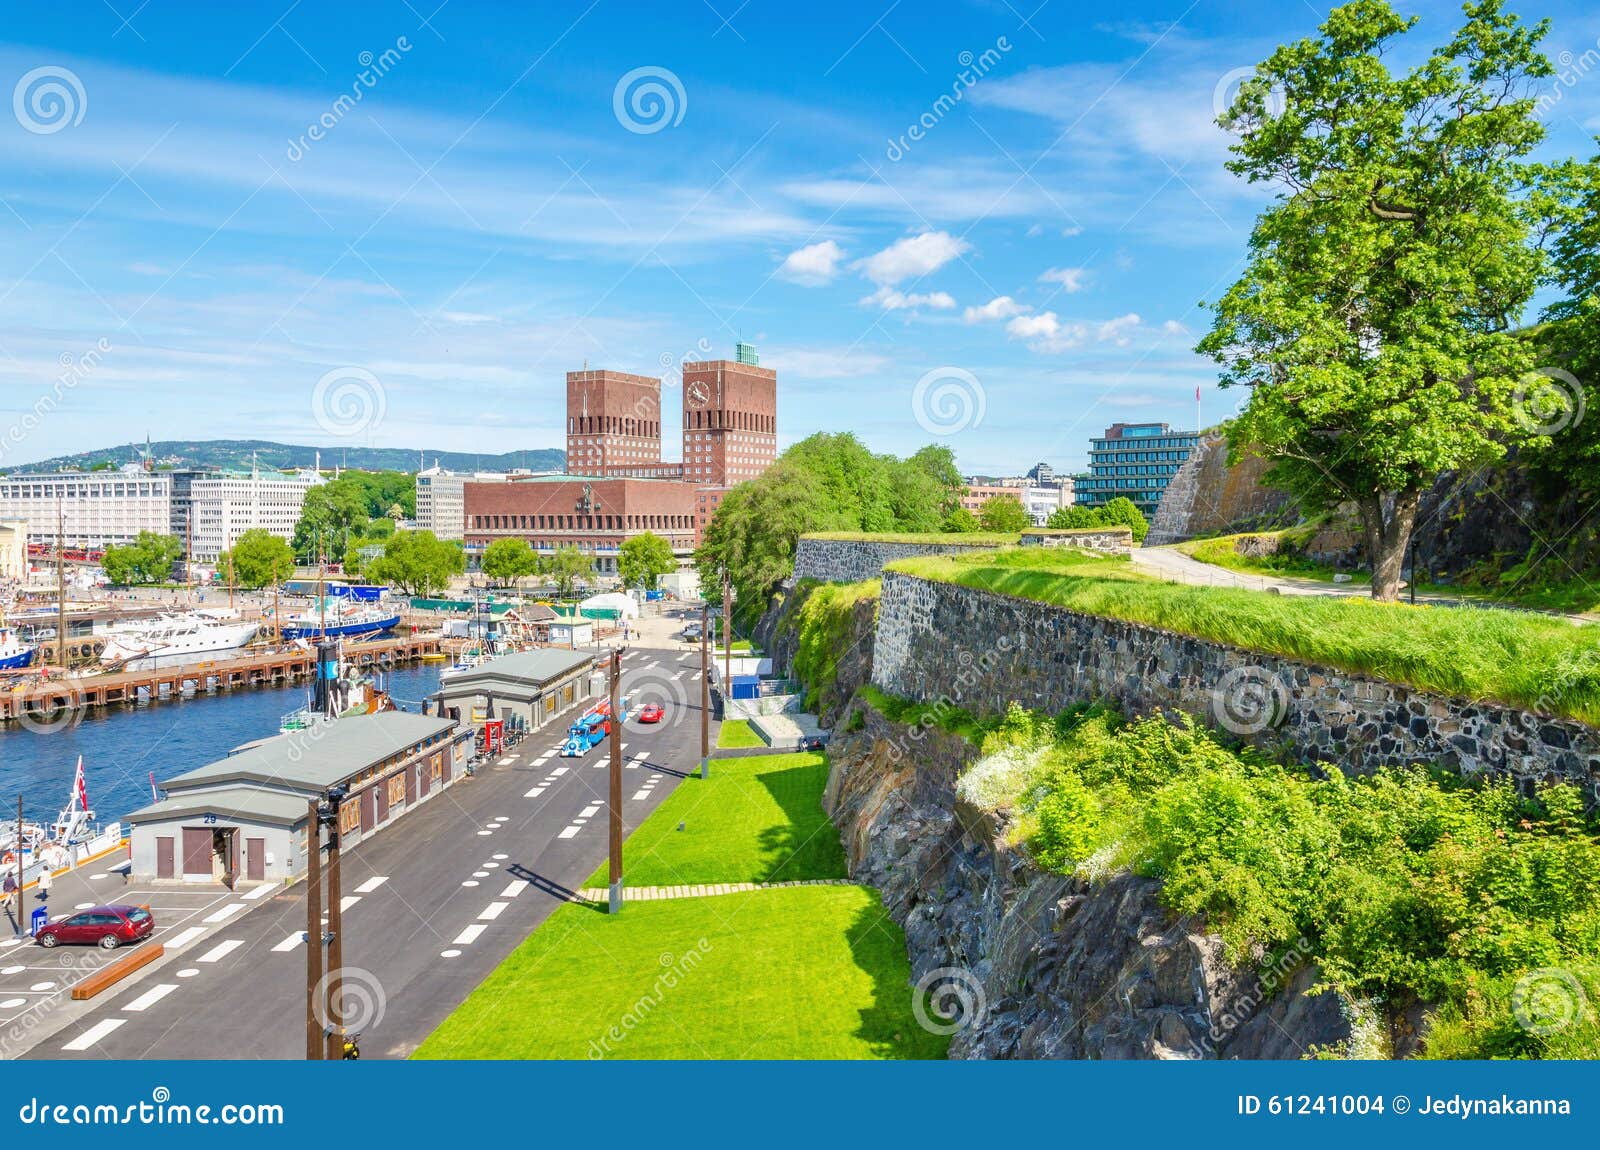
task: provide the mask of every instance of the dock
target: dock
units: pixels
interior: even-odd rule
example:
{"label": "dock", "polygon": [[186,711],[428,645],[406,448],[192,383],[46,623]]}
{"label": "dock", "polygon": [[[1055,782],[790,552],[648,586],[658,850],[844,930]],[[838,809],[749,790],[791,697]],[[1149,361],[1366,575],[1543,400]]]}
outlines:
{"label": "dock", "polygon": [[[294,685],[313,676],[316,664],[315,651],[291,649],[239,658],[155,670],[114,672],[94,676],[44,679],[29,676],[0,691],[0,724],[21,721],[56,723],[63,717],[103,708],[171,701],[247,688]],[[345,647],[345,660],[363,668],[396,665],[452,651],[461,644],[436,633],[420,633]]]}

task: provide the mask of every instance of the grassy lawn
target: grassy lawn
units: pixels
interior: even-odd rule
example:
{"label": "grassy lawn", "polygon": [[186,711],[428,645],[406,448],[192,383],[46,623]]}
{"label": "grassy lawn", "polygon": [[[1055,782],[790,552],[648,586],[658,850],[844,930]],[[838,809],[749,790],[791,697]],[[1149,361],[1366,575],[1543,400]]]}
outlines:
{"label": "grassy lawn", "polygon": [[1597,631],[1558,618],[1485,608],[1408,606],[1353,598],[1279,596],[1238,589],[1181,585],[1141,576],[1127,561],[1090,558],[1061,549],[1021,548],[977,554],[926,557],[896,561],[889,570],[1062,606],[1086,614],[1122,619],[1257,651],[1288,656],[1444,693],[1552,710],[1588,722],[1600,722],[1600,664],[1594,658]]}
{"label": "grassy lawn", "polygon": [[731,749],[744,749],[761,747],[766,745],[763,739],[754,730],[747,720],[729,720],[722,723],[719,731],[717,744],[718,748]]}
{"label": "grassy lawn", "polygon": [[910,972],[901,931],[888,917],[874,891],[860,886],[784,888],[706,898],[631,904],[616,918],[573,903],[561,908],[500,965],[416,1052],[415,1058],[490,1059],[706,1058],[711,1059],[940,1059],[949,1040],[923,1031],[912,1014]]}
{"label": "grassy lawn", "polygon": [[[829,769],[821,753],[791,753],[713,760],[709,779],[687,778],[624,843],[624,874],[630,885],[675,885],[720,882],[771,882],[848,877],[839,835],[822,810],[821,797]],[[586,885],[604,886],[608,877],[602,866]]]}

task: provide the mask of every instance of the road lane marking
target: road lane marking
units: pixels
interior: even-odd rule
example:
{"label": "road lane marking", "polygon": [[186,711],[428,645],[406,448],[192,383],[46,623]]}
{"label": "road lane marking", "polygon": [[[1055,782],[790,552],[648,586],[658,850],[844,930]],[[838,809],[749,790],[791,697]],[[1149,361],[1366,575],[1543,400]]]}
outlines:
{"label": "road lane marking", "polygon": [[647,799],[651,793],[649,789],[642,789],[632,796],[634,801]]}
{"label": "road lane marking", "polygon": [[207,932],[203,927],[188,927],[174,935],[170,940],[164,940],[163,945],[168,951],[175,951],[186,946]]}
{"label": "road lane marking", "polygon": [[214,963],[219,961],[234,950],[243,945],[243,940],[231,939],[220,943],[195,960],[204,963]]}
{"label": "road lane marking", "polygon": [[524,794],[524,798],[536,798],[543,794],[546,789],[544,786],[536,786]]}
{"label": "road lane marking", "polygon": [[509,903],[496,901],[490,904],[481,911],[477,917],[481,920],[490,921],[497,919],[509,905]]}
{"label": "road lane marking", "polygon": [[552,769],[551,774],[557,776],[567,773],[568,769],[566,766],[563,766]]}
{"label": "road lane marking", "polygon": [[452,945],[457,946],[468,945],[477,939],[487,928],[485,924],[477,923],[465,927],[453,941]]}
{"label": "road lane marking", "polygon": [[582,829],[581,826],[568,826],[559,833],[558,838],[563,839],[569,839],[575,836]]}
{"label": "road lane marking", "polygon": [[530,885],[528,881],[518,879],[508,884],[506,888],[502,891],[499,897],[504,898],[512,898],[516,897],[525,889]]}
{"label": "road lane marking", "polygon": [[374,892],[388,880],[386,876],[375,876],[370,878],[355,888],[356,894],[369,894]]}
{"label": "road lane marking", "polygon": [[241,896],[244,900],[251,901],[258,900],[275,891],[280,884],[275,881],[260,885]]}
{"label": "road lane marking", "polygon": [[273,952],[286,952],[294,949],[304,942],[303,932],[295,932],[271,948]]}
{"label": "road lane marking", "polygon": [[348,896],[343,896],[341,900],[340,907],[341,913],[348,910],[361,901],[361,895],[350,895]]}
{"label": "road lane marking", "polygon": [[178,989],[178,984],[159,984],[132,1001],[125,1004],[122,1009],[126,1011],[141,1012],[154,1005],[169,994]]}
{"label": "road lane marking", "polygon": [[591,804],[583,809],[578,817],[585,819],[592,818],[601,808],[601,804]]}
{"label": "road lane marking", "polygon": [[120,1018],[107,1018],[95,1024],[76,1038],[63,1045],[62,1049],[66,1051],[85,1051],[123,1025],[128,1020]]}
{"label": "road lane marking", "polygon": [[245,904],[241,902],[227,904],[201,920],[206,923],[219,923],[245,908]]}

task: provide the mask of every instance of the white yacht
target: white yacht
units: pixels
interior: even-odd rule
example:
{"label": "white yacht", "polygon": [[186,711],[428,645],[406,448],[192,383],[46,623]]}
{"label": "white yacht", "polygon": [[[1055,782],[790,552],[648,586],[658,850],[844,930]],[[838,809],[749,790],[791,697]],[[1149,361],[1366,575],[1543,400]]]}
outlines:
{"label": "white yacht", "polygon": [[161,618],[145,628],[131,629],[110,638],[101,657],[103,666],[121,670],[148,670],[196,663],[233,656],[254,638],[258,630],[257,622],[219,622],[197,614]]}

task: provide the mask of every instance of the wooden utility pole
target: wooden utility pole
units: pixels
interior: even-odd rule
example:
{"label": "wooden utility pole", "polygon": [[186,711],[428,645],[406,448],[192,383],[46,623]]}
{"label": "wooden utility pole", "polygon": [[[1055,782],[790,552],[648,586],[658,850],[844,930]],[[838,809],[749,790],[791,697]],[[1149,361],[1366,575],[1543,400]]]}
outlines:
{"label": "wooden utility pole", "polygon": [[609,790],[609,896],[608,905],[609,913],[616,914],[622,909],[623,895],[623,873],[622,852],[623,830],[622,803],[622,753],[621,749],[622,717],[620,710],[620,688],[621,660],[620,651],[613,651],[610,660],[609,698],[611,715]]}
{"label": "wooden utility pole", "polygon": [[338,824],[338,804],[334,803],[334,821],[330,828],[327,865],[328,886],[329,946],[327,960],[327,1009],[326,1060],[343,1060],[344,1020],[342,988],[342,898],[340,875],[340,838]]}
{"label": "wooden utility pole", "polygon": [[275,584],[273,598],[274,644],[281,644],[282,639],[281,616],[280,612],[281,606],[281,584]]}
{"label": "wooden utility pole", "polygon": [[56,556],[58,621],[56,641],[58,662],[64,675],[70,667],[67,640],[67,624],[64,567],[64,519],[61,501],[58,495],[57,500],[58,524]]}
{"label": "wooden utility pole", "polygon": [[306,994],[306,1060],[323,1060],[325,1051],[325,1042],[321,1019],[321,1005],[318,1000],[322,982],[322,961],[323,933],[321,919],[321,844],[319,803],[314,799],[309,801],[309,818],[307,830],[307,925],[306,935],[307,957]]}
{"label": "wooden utility pole", "polygon": [[701,631],[701,771],[702,781],[708,777],[709,752],[710,694],[710,680],[711,668],[708,627],[709,617],[709,606],[703,603],[702,608]]}

